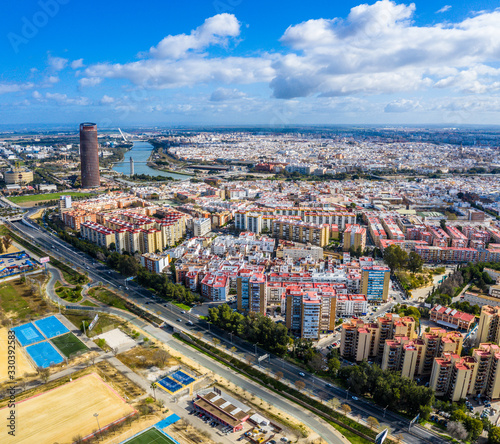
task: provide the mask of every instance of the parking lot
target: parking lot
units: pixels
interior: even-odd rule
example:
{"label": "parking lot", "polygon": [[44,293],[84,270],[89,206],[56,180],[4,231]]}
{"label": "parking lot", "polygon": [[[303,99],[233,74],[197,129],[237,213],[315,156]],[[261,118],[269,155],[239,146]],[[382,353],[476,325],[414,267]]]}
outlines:
{"label": "parking lot", "polygon": [[219,436],[223,436],[227,439],[229,439],[234,442],[264,442],[258,439],[262,437],[268,440],[267,443],[272,444],[287,442],[289,442],[288,438],[282,433],[275,433],[272,426],[264,427],[255,426],[248,422],[243,425],[243,429],[235,432],[232,431],[232,428],[224,425],[215,420],[204,413],[191,408],[189,415],[193,416],[192,424],[196,427],[198,423],[203,423],[212,428]]}

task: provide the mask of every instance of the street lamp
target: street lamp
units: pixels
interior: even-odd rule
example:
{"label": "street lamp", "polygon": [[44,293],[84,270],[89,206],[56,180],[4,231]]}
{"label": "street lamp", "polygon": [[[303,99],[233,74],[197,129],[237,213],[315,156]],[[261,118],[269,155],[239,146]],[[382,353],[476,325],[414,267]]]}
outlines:
{"label": "street lamp", "polygon": [[351,387],[351,385],[346,391],[346,401],[348,398],[348,394]]}
{"label": "street lamp", "polygon": [[384,419],[386,414],[386,409],[387,409],[389,405],[388,405],[382,410],[384,411],[383,415]]}
{"label": "street lamp", "polygon": [[94,413],[94,415],[93,415],[96,419],[98,425],[99,441],[100,439],[100,427],[98,419],[98,415],[99,415],[98,413]]}

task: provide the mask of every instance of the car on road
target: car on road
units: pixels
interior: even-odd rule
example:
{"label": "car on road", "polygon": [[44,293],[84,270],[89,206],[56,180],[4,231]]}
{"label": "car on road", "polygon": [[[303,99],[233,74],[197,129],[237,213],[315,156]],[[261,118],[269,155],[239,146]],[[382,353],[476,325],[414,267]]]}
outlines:
{"label": "car on road", "polygon": [[329,383],[328,383],[325,385],[329,388],[333,388],[333,385]]}
{"label": "car on road", "polygon": [[304,377],[305,377],[305,374],[303,372],[299,372],[299,376]]}
{"label": "car on road", "polygon": [[182,312],[181,310],[181,314],[185,314],[185,313],[184,309]]}
{"label": "car on road", "polygon": [[180,318],[179,318],[175,321],[179,322],[182,322]]}
{"label": "car on road", "polygon": [[357,401],[358,401],[358,398],[356,396],[352,396],[352,400]]}
{"label": "car on road", "polygon": [[189,319],[186,323],[189,325],[193,325],[193,322],[190,320]]}

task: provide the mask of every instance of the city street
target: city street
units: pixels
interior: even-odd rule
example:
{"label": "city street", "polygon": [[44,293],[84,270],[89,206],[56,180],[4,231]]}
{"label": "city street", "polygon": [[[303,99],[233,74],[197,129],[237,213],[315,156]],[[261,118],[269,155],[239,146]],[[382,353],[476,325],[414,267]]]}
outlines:
{"label": "city street", "polygon": [[[74,268],[87,273],[92,280],[109,286],[145,309],[153,312],[165,320],[168,325],[179,328],[192,333],[199,332],[204,333],[205,337],[216,336],[226,348],[236,347],[238,353],[257,357],[268,353],[252,344],[213,328],[207,322],[181,310],[172,304],[162,302],[151,293],[132,282],[125,283],[125,278],[119,274],[74,248],[29,220],[23,222],[17,222],[11,223],[17,232],[47,251],[55,257],[69,264]],[[375,416],[380,422],[390,426],[394,435],[402,434],[404,441],[410,443],[424,443],[428,442],[437,443],[446,442],[442,438],[417,425],[408,432],[408,420],[390,411],[384,411],[380,407],[362,399],[353,402],[350,394],[344,389],[336,387],[282,359],[271,356],[259,364],[264,369],[274,374],[282,372],[285,379],[293,383],[299,379],[303,379],[306,384],[306,389],[316,395],[335,397],[342,401],[346,400],[350,405],[353,415],[358,415],[365,420],[369,416]],[[381,307],[377,313],[384,311],[388,307]],[[306,377],[300,377],[299,372],[303,372]],[[253,383],[251,388],[255,391],[257,387]],[[194,325],[188,325],[186,321],[191,321]]]}

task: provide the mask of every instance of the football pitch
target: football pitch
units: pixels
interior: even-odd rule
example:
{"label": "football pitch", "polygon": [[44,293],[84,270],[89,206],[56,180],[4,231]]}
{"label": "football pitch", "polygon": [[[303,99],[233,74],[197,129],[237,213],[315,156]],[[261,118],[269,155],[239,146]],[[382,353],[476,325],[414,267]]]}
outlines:
{"label": "football pitch", "polygon": [[123,442],[122,444],[177,444],[170,439],[157,429],[153,427],[130,439]]}
{"label": "football pitch", "polygon": [[66,334],[52,339],[53,344],[67,357],[69,357],[75,353],[79,351],[86,350],[88,349],[85,344],[84,344],[72,333],[68,333]]}

